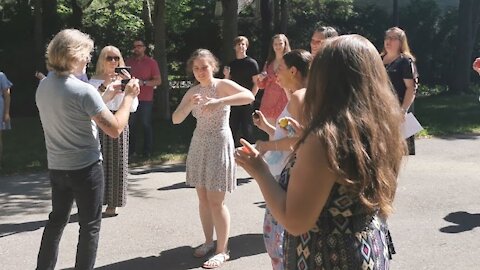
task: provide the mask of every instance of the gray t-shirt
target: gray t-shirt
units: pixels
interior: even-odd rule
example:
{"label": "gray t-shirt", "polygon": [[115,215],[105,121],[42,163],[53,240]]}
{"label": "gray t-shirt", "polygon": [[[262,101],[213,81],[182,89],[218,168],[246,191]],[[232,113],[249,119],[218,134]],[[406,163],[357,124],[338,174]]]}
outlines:
{"label": "gray t-shirt", "polygon": [[48,168],[58,170],[77,170],[88,166],[97,161],[102,159],[97,127],[95,122],[91,118],[107,108],[98,92],[93,86],[78,79],[74,75],[66,76],[59,76],[52,72],[44,79],[40,83],[37,89],[36,96],[36,103],[39,111],[44,133],[47,152]]}

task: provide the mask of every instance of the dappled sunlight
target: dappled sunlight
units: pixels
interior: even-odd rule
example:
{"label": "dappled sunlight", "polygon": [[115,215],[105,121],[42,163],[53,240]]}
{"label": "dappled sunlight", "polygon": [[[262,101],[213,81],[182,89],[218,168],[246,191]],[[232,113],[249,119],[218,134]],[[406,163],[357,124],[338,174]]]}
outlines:
{"label": "dappled sunlight", "polygon": [[2,177],[0,184],[0,217],[14,216],[14,215],[31,213],[46,212],[50,211],[51,202],[50,201],[51,192],[49,179],[46,173],[40,174],[31,174],[27,175]]}

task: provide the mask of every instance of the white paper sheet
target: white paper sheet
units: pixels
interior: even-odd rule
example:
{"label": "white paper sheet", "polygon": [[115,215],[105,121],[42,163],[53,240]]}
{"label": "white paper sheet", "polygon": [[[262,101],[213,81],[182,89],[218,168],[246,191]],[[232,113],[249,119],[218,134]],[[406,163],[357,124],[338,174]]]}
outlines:
{"label": "white paper sheet", "polygon": [[423,128],[418,121],[414,115],[410,112],[405,117],[405,121],[402,126],[403,134],[405,139],[423,130]]}

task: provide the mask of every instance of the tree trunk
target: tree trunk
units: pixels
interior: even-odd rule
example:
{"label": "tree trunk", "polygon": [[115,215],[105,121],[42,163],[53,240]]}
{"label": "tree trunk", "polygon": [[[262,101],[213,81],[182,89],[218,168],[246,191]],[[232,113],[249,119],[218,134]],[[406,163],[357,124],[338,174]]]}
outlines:
{"label": "tree trunk", "polygon": [[393,0],[392,20],[393,27],[394,26],[398,26],[399,24],[399,11],[398,0]]}
{"label": "tree trunk", "polygon": [[161,118],[165,120],[169,120],[171,118],[169,102],[169,93],[168,70],[167,62],[166,43],[166,0],[155,0],[154,13],[153,23],[154,27],[154,42],[155,46],[154,53],[154,57],[159,64],[161,75],[162,81],[161,85],[157,87],[157,92],[155,96],[155,104],[158,109],[158,112]]}
{"label": "tree trunk", "polygon": [[286,34],[288,21],[288,0],[281,0],[280,4],[281,8],[280,7],[281,12],[280,17],[280,31],[278,32]]}
{"label": "tree trunk", "polygon": [[456,56],[454,60],[452,73],[453,77],[450,84],[450,90],[452,94],[458,94],[467,92],[469,89],[472,59],[472,53],[477,34],[479,21],[479,16],[477,16],[480,11],[480,1],[474,0],[460,0],[458,12],[459,20],[457,34],[457,41]]}
{"label": "tree trunk", "polygon": [[233,47],[233,42],[234,38],[238,35],[238,0],[222,0],[223,13],[222,38],[222,45],[223,55],[222,59],[223,63],[227,63],[231,61],[235,58]]}
{"label": "tree trunk", "polygon": [[142,19],[144,23],[145,29],[145,39],[146,43],[152,44],[154,41],[154,29],[152,19],[151,5],[150,0],[143,0]]}
{"label": "tree trunk", "polygon": [[61,28],[61,22],[59,16],[57,12],[57,0],[42,0],[42,15],[43,21],[44,39],[51,39],[55,33],[56,34]]}
{"label": "tree trunk", "polygon": [[279,32],[280,30],[280,0],[273,0],[273,15],[274,27],[273,27],[275,34]]}
{"label": "tree trunk", "polygon": [[43,31],[42,4],[42,0],[35,0],[34,3],[34,54],[35,64],[34,68],[37,70],[44,71],[45,64],[44,59],[44,46]]}
{"label": "tree trunk", "polygon": [[72,13],[70,17],[70,27],[75,28],[81,30],[83,26],[82,22],[83,16],[83,12],[82,7],[78,4],[76,0],[71,0],[70,3],[72,9]]}
{"label": "tree trunk", "polygon": [[[261,53],[262,51],[261,58],[264,62],[267,57],[269,48],[271,46],[270,41],[272,36],[272,21],[273,9],[272,0],[261,0],[260,7],[261,16],[262,34],[261,40],[262,40],[261,44],[262,48]],[[263,62],[261,66],[260,68],[262,68]]]}

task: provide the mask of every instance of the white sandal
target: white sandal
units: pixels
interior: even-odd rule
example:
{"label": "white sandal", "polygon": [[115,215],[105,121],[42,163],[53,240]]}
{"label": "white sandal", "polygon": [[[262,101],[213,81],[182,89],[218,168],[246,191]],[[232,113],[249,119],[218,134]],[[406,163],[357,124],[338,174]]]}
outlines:
{"label": "white sandal", "polygon": [[204,257],[214,249],[214,242],[208,243],[210,244],[205,243],[196,248],[193,254],[194,257],[200,258]]}
{"label": "white sandal", "polygon": [[221,267],[224,263],[230,259],[230,257],[228,253],[219,253],[217,254],[216,254],[204,263],[202,267],[208,269],[212,269]]}

